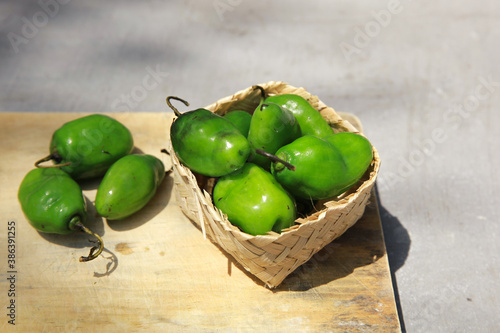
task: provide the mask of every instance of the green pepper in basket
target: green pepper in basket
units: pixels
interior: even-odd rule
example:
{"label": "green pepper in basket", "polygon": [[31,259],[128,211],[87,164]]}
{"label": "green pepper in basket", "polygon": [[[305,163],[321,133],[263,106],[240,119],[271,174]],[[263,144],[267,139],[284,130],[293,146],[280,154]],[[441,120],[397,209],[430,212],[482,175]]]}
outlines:
{"label": "green pepper in basket", "polygon": [[251,114],[245,111],[241,110],[233,110],[235,111],[231,111],[224,115],[224,118],[228,119],[239,131],[243,136],[247,137],[250,128],[250,124],[252,116]]}
{"label": "green pepper in basket", "polygon": [[290,111],[296,118],[300,126],[302,135],[312,135],[321,138],[334,134],[333,130],[327,122],[316,109],[314,109],[308,101],[299,95],[289,94],[282,95],[275,95],[267,97],[264,101],[266,103],[275,103]]}
{"label": "green pepper in basket", "polygon": [[229,221],[233,224],[239,227],[242,231],[252,235],[262,235],[272,230],[279,233],[284,229],[293,225],[296,217],[296,208],[294,200],[273,177],[271,174],[260,167],[252,163],[246,163],[244,167],[232,173],[222,177],[217,182],[213,191],[213,199],[215,206],[227,215]]}
{"label": "green pepper in basket", "polygon": [[346,132],[342,132],[323,138],[335,147],[341,154],[345,164],[346,164],[347,170],[345,174],[345,181],[341,192],[348,190],[351,186],[358,182],[364,174],[370,165],[373,159],[373,149],[371,144],[368,139],[361,135],[354,133]]}
{"label": "green pepper in basket", "polygon": [[288,170],[281,162],[273,162],[271,169],[272,173],[279,183],[292,194],[300,198],[316,200],[329,198],[340,194],[344,186],[347,167],[340,152],[332,146],[329,142],[314,136],[306,135],[279,149],[276,153],[277,157],[295,166],[295,171]]}
{"label": "green pepper in basket", "polygon": [[282,186],[298,198],[317,200],[334,197],[343,193],[358,181],[366,171],[371,162],[373,157],[371,144],[363,136],[352,133],[338,133],[323,139],[308,134],[281,148],[276,153],[276,157],[296,166],[294,171],[289,171],[281,161],[273,162],[271,172]]}
{"label": "green pepper in basket", "polygon": [[267,170],[270,170],[271,162],[268,158],[256,152],[256,149],[260,149],[270,154],[274,154],[280,147],[293,141],[302,135],[298,122],[292,113],[286,109],[274,103],[261,103],[253,113],[250,125],[250,129],[248,135],[248,140],[252,148],[249,161],[262,167]]}
{"label": "green pepper in basket", "polygon": [[176,99],[189,106],[187,102],[177,97],[171,96],[167,98],[167,103],[173,110],[178,117],[171,126],[170,133],[172,146],[177,156],[181,162],[193,171],[205,176],[214,177],[219,177],[225,175],[241,168],[245,164],[250,152],[250,146],[248,141],[229,120],[205,109],[198,109],[183,113],[182,114],[170,104],[170,99]]}

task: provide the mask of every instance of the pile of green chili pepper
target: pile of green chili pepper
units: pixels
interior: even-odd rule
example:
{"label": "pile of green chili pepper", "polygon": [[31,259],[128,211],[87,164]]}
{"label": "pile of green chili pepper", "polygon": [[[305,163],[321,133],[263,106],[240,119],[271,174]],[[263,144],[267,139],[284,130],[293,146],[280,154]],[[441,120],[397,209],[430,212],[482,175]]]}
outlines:
{"label": "pile of green chili pepper", "polygon": [[216,178],[212,196],[214,205],[224,213],[232,224],[251,235],[261,235],[273,231],[279,233],[293,225],[303,207],[311,208],[316,200],[334,198],[347,191],[361,179],[372,162],[373,152],[370,142],[363,135],[352,133],[335,133],[332,128],[316,109],[303,97],[294,94],[268,95],[262,87],[255,86],[261,93],[260,104],[253,110],[232,110],[222,116],[202,108],[182,113],[172,106],[171,99],[179,100],[188,107],[189,103],[175,96],[167,97],[167,103],[177,116],[171,126],[170,132],[173,149],[180,162],[197,174]]}
{"label": "pile of green chili pepper", "polygon": [[[83,194],[80,183],[88,179],[102,178],[96,194],[95,205],[97,212],[103,217],[109,220],[117,220],[125,218],[141,210],[152,198],[165,175],[165,169],[162,161],[152,155],[142,154],[133,154],[134,142],[131,132],[122,124],[109,116],[98,114],[93,114],[65,123],[54,132],[50,144],[49,155],[35,162],[35,168],[28,172],[21,183],[18,192],[18,197],[22,210],[30,224],[38,231],[47,233],[66,234],[79,230],[94,236],[97,240],[97,245],[92,247],[87,257],[81,257],[79,261],[88,261],[97,258],[105,248],[101,237],[84,225],[88,220],[87,201]],[[44,163],[49,161],[54,161],[49,165]]]}

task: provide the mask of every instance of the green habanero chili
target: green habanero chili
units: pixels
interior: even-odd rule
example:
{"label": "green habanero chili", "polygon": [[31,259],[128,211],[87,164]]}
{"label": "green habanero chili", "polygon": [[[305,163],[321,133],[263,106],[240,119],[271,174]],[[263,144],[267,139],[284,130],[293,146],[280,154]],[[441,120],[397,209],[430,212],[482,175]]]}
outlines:
{"label": "green habanero chili", "polygon": [[88,261],[94,259],[99,256],[103,249],[103,243],[101,238],[84,225],[87,219],[87,215],[86,202],[80,187],[67,173],[57,168],[36,168],[26,174],[21,183],[18,192],[18,197],[22,210],[30,224],[38,231],[47,233],[68,234],[78,230],[83,231],[97,238],[99,244],[91,249],[88,257],[81,257],[79,261]]}

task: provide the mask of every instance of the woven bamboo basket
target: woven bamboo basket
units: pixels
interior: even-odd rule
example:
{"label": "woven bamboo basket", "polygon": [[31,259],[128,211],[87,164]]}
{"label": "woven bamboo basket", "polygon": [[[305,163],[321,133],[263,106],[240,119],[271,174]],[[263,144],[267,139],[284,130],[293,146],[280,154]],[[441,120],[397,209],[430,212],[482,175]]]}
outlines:
{"label": "woven bamboo basket", "polygon": [[[173,151],[172,145],[169,141],[167,148],[172,160],[176,199],[183,213],[199,227],[203,234],[229,254],[248,271],[262,281],[270,288],[276,287],[290,274],[301,265],[307,262],[313,255],[342,234],[359,220],[365,210],[380,167],[380,159],[375,147],[373,161],[361,181],[339,197],[317,203],[315,211],[305,218],[298,218],[295,225],[279,234],[272,232],[266,235],[253,236],[245,233],[230,223],[225,215],[213,205],[211,194],[215,180],[193,174],[190,169],[181,164]],[[305,98],[329,123],[335,132],[352,132],[361,133],[351,124],[342,118],[332,109],[302,88],[297,88],[282,82],[271,81],[260,85],[269,94],[296,94]],[[236,109],[253,112],[260,100],[260,92],[250,87],[209,105],[205,108],[220,115]]]}

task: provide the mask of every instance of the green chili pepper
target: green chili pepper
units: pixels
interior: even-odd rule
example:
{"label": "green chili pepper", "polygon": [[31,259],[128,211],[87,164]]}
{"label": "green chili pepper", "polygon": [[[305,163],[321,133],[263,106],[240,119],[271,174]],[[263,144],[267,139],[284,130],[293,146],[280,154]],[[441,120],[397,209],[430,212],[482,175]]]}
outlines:
{"label": "green chili pepper", "polygon": [[272,230],[279,233],[284,229],[293,225],[296,217],[296,209],[294,200],[273,177],[271,174],[260,167],[252,163],[247,163],[240,169],[219,179],[216,184],[213,191],[213,199],[215,206],[221,210],[226,215],[231,223],[239,227],[242,231],[252,235],[262,235]]}
{"label": "green chili pepper", "polygon": [[329,198],[340,194],[344,186],[347,172],[347,167],[340,152],[328,142],[315,136],[307,135],[297,139],[291,143],[280,148],[276,153],[277,157],[291,164],[295,167],[294,171],[288,169],[280,162],[273,162],[271,169],[272,174],[284,188],[294,195],[301,198],[314,200]]}
{"label": "green chili pepper", "polygon": [[134,146],[132,136],[129,130],[122,124],[116,120],[105,115],[98,114],[88,115],[66,123],[54,132],[50,144],[50,155],[37,161],[35,164],[38,168],[42,162],[52,160],[56,163],[54,166],[59,167],[75,179],[85,179],[102,176],[111,165],[120,158],[132,152]]}
{"label": "green chili pepper", "polygon": [[30,171],[24,178],[18,190],[18,197],[22,210],[30,224],[36,229],[41,232],[63,234],[69,234],[76,230],[80,230],[94,236],[98,239],[98,245],[92,248],[88,257],[81,257],[79,261],[88,261],[96,258],[103,251],[103,244],[102,240],[99,236],[88,229],[84,224],[87,219],[86,201],[83,196],[80,186],[65,172],[57,168],[38,168]]}
{"label": "green chili pepper", "polygon": [[345,176],[345,182],[342,186],[344,187],[339,191],[344,192],[361,179],[371,163],[373,158],[373,151],[371,143],[364,136],[354,133],[346,132],[342,132],[323,138],[335,147],[341,154],[347,169]]}
{"label": "green chili pepper", "polygon": [[288,170],[282,162],[274,161],[271,170],[276,179],[289,191],[298,197],[306,199],[324,199],[340,195],[359,181],[371,163],[373,156],[372,146],[366,138],[358,134],[347,133],[338,133],[321,139],[310,135],[304,136],[281,148],[275,153],[277,157],[295,166],[295,171]]}
{"label": "green chili pepper", "polygon": [[264,101],[266,103],[275,103],[291,111],[299,123],[302,135],[312,135],[321,138],[325,137],[334,133],[331,127],[318,111],[311,106],[308,101],[299,95],[291,94],[285,94],[283,95],[275,95],[267,97]]}
{"label": "green chili pepper", "polygon": [[230,121],[220,116],[205,109],[199,109],[187,112],[182,114],[170,104],[170,99],[175,99],[189,105],[186,101],[176,97],[171,96],[167,98],[167,103],[172,109],[178,117],[173,123],[170,130],[171,141],[174,151],[181,162],[193,171],[206,176],[215,177],[219,177],[234,171],[242,167],[245,163],[250,153],[250,146],[248,141]]}
{"label": "green chili pepper", "polygon": [[256,152],[256,149],[260,149],[270,154],[274,154],[279,148],[293,141],[302,135],[298,122],[291,112],[274,103],[261,103],[253,113],[250,125],[250,129],[247,137],[252,149],[251,153],[249,157],[249,161],[262,167],[267,170],[270,170],[271,161],[267,158]]}
{"label": "green chili pepper", "polygon": [[97,191],[95,202],[95,206],[98,213],[102,216],[110,220],[117,220],[125,218],[139,211],[152,199],[165,176],[165,169],[163,163],[157,158],[151,155],[141,154],[134,154],[123,157],[112,165],[106,173],[101,182]]}
{"label": "green chili pepper", "polygon": [[239,131],[243,136],[247,137],[250,128],[250,124],[252,116],[251,114],[245,111],[239,110],[233,110],[235,111],[231,111],[224,115],[224,118],[228,119]]}

